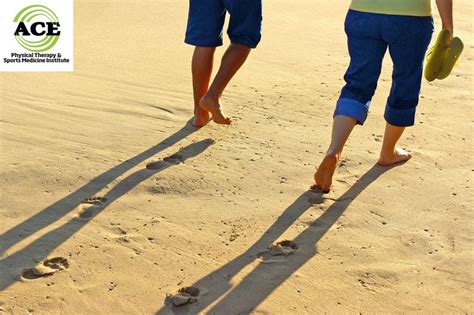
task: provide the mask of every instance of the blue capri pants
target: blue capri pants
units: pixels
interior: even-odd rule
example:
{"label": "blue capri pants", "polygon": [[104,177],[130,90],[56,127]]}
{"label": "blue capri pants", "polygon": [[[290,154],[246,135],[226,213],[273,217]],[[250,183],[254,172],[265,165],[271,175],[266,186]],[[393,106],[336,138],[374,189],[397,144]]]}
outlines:
{"label": "blue capri pants", "polygon": [[343,88],[335,110],[334,116],[340,115],[352,117],[357,120],[359,124],[363,124],[366,120],[371,100],[375,92],[382,67],[382,61],[388,48],[393,64],[392,85],[385,109],[385,120],[392,125],[403,127],[414,125],[415,114],[420,92],[424,59],[434,28],[432,16],[423,17],[403,16],[368,13],[349,10],[345,22],[345,30],[347,35],[350,58],[350,64],[344,77],[346,84]]}

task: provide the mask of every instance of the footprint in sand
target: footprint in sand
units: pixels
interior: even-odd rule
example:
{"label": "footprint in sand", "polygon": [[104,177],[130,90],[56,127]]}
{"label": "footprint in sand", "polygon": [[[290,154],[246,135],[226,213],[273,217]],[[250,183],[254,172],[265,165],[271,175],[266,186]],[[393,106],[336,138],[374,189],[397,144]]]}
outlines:
{"label": "footprint in sand", "polygon": [[171,295],[167,295],[166,298],[166,304],[172,304],[175,306],[179,306],[187,304],[194,303],[198,301],[198,297],[203,294],[202,293],[200,289],[195,287],[186,287],[179,289],[177,293]]}
{"label": "footprint in sand", "polygon": [[33,280],[42,277],[50,276],[55,273],[59,271],[64,270],[69,268],[69,263],[67,259],[62,257],[56,257],[49,259],[45,260],[36,266],[30,269],[25,270],[22,274],[22,279],[27,280]]}
{"label": "footprint in sand", "polygon": [[184,162],[184,160],[183,156],[180,154],[177,153],[170,156],[164,158],[163,160],[166,162],[174,164],[179,164]]}
{"label": "footprint in sand", "polygon": [[87,204],[100,205],[104,205],[107,201],[107,199],[103,197],[99,197],[95,196],[93,197],[87,198],[82,201],[81,203]]}
{"label": "footprint in sand", "polygon": [[107,198],[94,196],[83,200],[81,203],[89,206],[83,207],[81,212],[79,214],[79,218],[87,220],[94,216],[97,212],[99,208],[103,207],[106,204],[107,200]]}
{"label": "footprint in sand", "polygon": [[285,240],[271,245],[266,251],[257,254],[257,257],[261,263],[266,263],[266,264],[285,261],[282,258],[286,257],[294,253],[295,250],[298,249],[298,246],[294,241]]}
{"label": "footprint in sand", "polygon": [[381,142],[383,141],[383,137],[382,135],[372,134],[373,138],[374,141],[377,142]]}
{"label": "footprint in sand", "polygon": [[397,274],[392,272],[386,271],[374,271],[372,272],[365,272],[357,274],[357,280],[360,285],[367,290],[374,292],[378,292],[382,290],[392,288],[393,285],[399,281]]}
{"label": "footprint in sand", "polygon": [[184,159],[182,155],[178,153],[174,154],[164,158],[162,160],[148,163],[146,166],[147,169],[154,170],[159,170],[166,167],[170,164],[176,165],[180,164],[184,162]]}

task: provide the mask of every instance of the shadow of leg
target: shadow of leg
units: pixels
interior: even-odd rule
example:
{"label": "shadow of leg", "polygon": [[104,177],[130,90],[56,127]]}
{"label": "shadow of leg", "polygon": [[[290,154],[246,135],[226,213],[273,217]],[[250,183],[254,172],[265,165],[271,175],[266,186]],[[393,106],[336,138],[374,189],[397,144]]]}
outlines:
{"label": "shadow of leg", "polygon": [[254,261],[258,252],[266,248],[278,239],[295,221],[305,211],[313,204],[320,204],[325,200],[321,194],[310,191],[304,193],[291,204],[278,219],[262,236],[252,247],[232,261],[193,284],[193,287],[209,289],[209,293],[199,299],[199,303],[184,307],[174,307],[164,306],[155,314],[167,314],[171,311],[176,314],[199,313],[218,300],[227,293],[225,297],[210,309],[205,311],[211,314],[244,313],[251,312],[279,286],[312,257],[316,254],[316,244],[339,218],[358,195],[390,168],[386,168],[375,165],[332,205],[306,230],[293,240],[299,247],[295,254],[289,257],[284,264],[260,264],[235,287],[231,289],[230,279],[236,275],[246,266]]}
{"label": "shadow of leg", "polygon": [[[86,220],[80,217],[74,218],[63,225],[45,234],[21,250],[1,260],[0,261],[0,291],[5,289],[15,282],[19,280],[19,274],[26,269],[33,268],[37,262],[44,259],[55,249],[85,226],[95,216],[102,212],[116,200],[150,177],[176,164],[169,163],[166,167],[156,170],[142,169],[128,176],[120,182],[114,187],[103,197],[108,202],[97,208]],[[200,154],[205,151],[208,147],[214,143],[211,139],[207,139],[192,144],[182,149],[177,154],[181,156],[183,162]]]}
{"label": "shadow of leg", "polygon": [[[222,267],[203,278],[192,285],[193,287],[202,288],[208,291],[206,295],[199,298],[199,303],[191,306],[192,313],[197,313],[201,311],[218,299],[231,288],[229,281],[250,263],[254,262],[260,252],[266,249],[281,236],[294,221],[311,206],[311,201],[319,195],[312,192],[305,192],[290,205],[283,213],[261,237],[258,241],[253,244],[249,249]],[[188,306],[176,308],[173,308],[173,313],[178,314],[187,314]],[[155,314],[169,314],[170,310],[166,305]]]}
{"label": "shadow of leg", "polygon": [[0,257],[11,247],[58,220],[67,214],[80,204],[85,199],[91,197],[117,178],[154,155],[175,144],[197,130],[188,122],[184,127],[155,146],[125,161],[103,173],[72,193],[44,209],[28,219],[0,235]]}
{"label": "shadow of leg", "polygon": [[295,254],[289,257],[284,264],[267,265],[261,264],[258,266],[248,275],[220,301],[208,311],[212,314],[222,314],[230,311],[238,313],[244,313],[251,312],[295,272],[316,255],[316,246],[319,241],[337,221],[355,199],[373,182],[389,169],[375,165],[365,174],[345,193],[333,204],[316,220],[304,231],[293,240],[299,247]]}

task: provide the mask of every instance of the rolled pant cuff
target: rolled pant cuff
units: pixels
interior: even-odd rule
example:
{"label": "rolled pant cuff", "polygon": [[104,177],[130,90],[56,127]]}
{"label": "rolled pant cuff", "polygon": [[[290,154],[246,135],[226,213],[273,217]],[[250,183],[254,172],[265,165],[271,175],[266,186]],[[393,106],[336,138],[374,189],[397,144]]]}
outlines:
{"label": "rolled pant cuff", "polygon": [[364,103],[352,99],[346,98],[340,98],[337,103],[336,109],[334,113],[334,117],[337,116],[347,116],[356,119],[358,124],[363,125],[367,118],[370,102]]}
{"label": "rolled pant cuff", "polygon": [[236,44],[244,45],[245,46],[252,49],[256,48],[260,40],[259,39],[255,39],[248,36],[229,36],[231,41],[231,43]]}
{"label": "rolled pant cuff", "polygon": [[208,48],[218,47],[223,45],[223,41],[221,40],[212,40],[196,39],[189,36],[186,36],[185,41],[185,43],[193,46],[200,47],[210,47]]}
{"label": "rolled pant cuff", "polygon": [[416,107],[405,109],[397,109],[388,105],[387,104],[385,111],[384,117],[387,122],[392,125],[400,127],[406,127],[413,126],[414,124],[416,109]]}

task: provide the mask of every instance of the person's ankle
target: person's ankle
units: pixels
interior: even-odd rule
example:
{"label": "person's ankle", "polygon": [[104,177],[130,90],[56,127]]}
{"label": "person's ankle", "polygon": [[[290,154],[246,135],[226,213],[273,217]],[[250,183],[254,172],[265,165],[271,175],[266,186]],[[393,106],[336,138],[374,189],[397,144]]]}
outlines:
{"label": "person's ankle", "polygon": [[380,157],[390,157],[395,155],[396,149],[394,148],[389,149],[387,148],[383,148],[380,153]]}
{"label": "person's ankle", "polygon": [[216,102],[219,100],[219,95],[211,91],[209,91],[204,95],[203,99],[207,101],[211,101]]}
{"label": "person's ankle", "polygon": [[334,158],[339,159],[340,154],[337,150],[329,149],[326,154],[326,157],[330,158]]}

